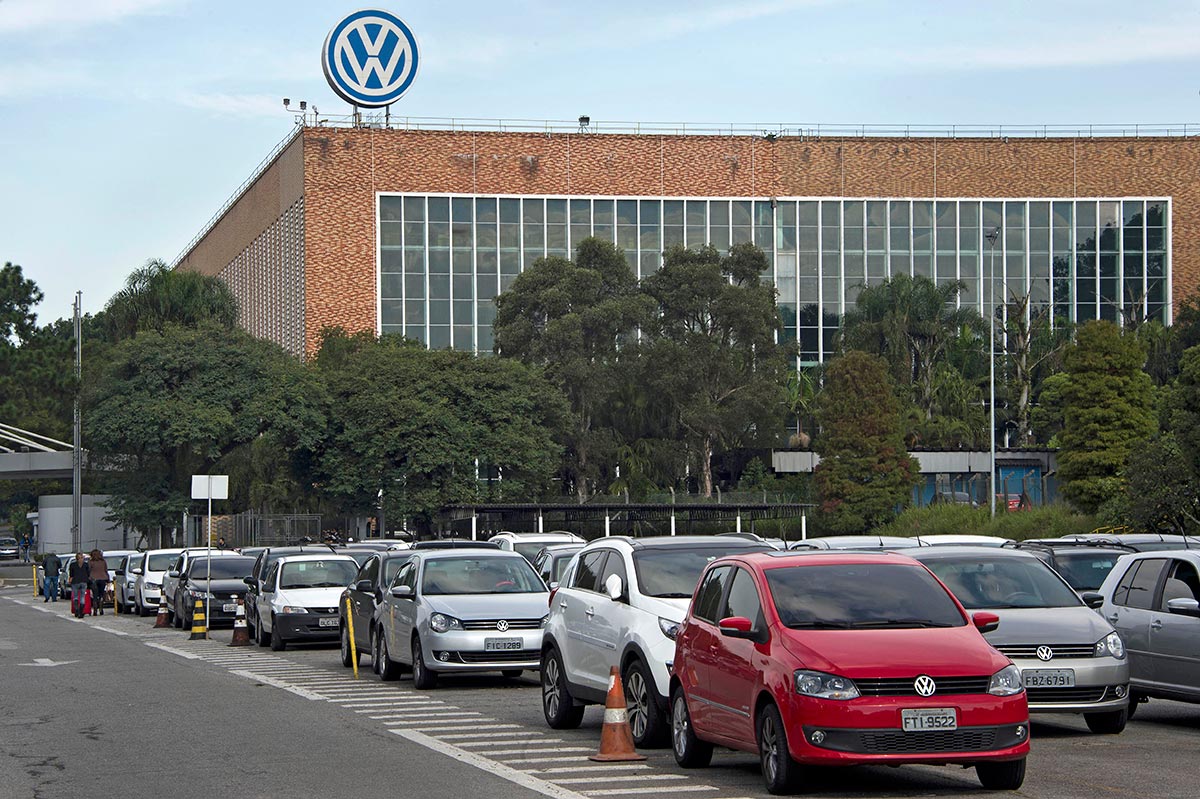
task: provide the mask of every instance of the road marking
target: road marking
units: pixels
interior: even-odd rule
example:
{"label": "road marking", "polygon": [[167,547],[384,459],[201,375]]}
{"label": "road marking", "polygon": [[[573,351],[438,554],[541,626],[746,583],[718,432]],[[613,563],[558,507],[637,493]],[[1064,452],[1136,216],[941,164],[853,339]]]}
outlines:
{"label": "road marking", "polygon": [[504,746],[509,746],[516,744],[531,746],[552,745],[565,743],[562,739],[552,738],[539,738],[539,739],[516,741],[510,739],[504,740],[477,740],[465,741],[457,744],[464,747],[481,748]]}
{"label": "road marking", "polygon": [[409,730],[390,730],[412,742],[470,765],[553,799],[582,799],[583,795],[496,762],[480,755],[438,740],[420,732]]}
{"label": "road marking", "polygon": [[513,732],[505,732],[467,733],[444,735],[438,736],[442,740],[467,740],[489,738],[503,738],[517,736],[531,736],[541,734],[539,731],[531,731]]}
{"label": "road marking", "polygon": [[[684,780],[688,779],[687,775],[679,774],[639,774],[626,776],[606,776],[599,778],[595,776],[580,778],[555,779],[556,783],[562,785],[585,784],[594,784],[599,780],[604,783],[625,783],[657,780],[661,781]],[[635,787],[616,791],[616,793],[639,792]],[[648,788],[646,792],[652,792],[660,789]],[[586,792],[590,794],[591,790]]]}
{"label": "road marking", "polygon": [[[576,766],[526,769],[522,770],[532,774],[578,774],[587,772],[608,773],[608,764],[600,763],[595,763],[577,758],[565,758],[580,764]],[[620,767],[622,771],[637,769],[649,769],[651,765],[644,763],[623,763]],[[611,779],[611,777],[598,777],[602,779]]]}
{"label": "road marking", "polygon": [[279,680],[276,680],[268,676],[247,670],[231,670],[230,673],[276,687],[313,701],[323,700],[322,696]]}
{"label": "road marking", "polygon": [[[470,719],[456,718],[454,719],[436,720],[432,719],[389,722],[385,723],[388,727],[397,728],[425,728],[440,727],[439,732],[443,730],[459,730],[478,729],[481,722],[493,721],[489,719]],[[476,723],[462,726],[443,726],[459,724],[465,721],[471,721]],[[489,725],[490,729],[496,725]]]}
{"label": "road marking", "polygon": [[[479,729],[479,724],[463,725],[455,724],[464,720],[460,719],[455,719],[447,722],[418,722],[406,723],[406,726],[411,726],[414,728],[429,728],[430,733],[440,736],[443,732],[452,731],[456,731],[475,730]],[[515,730],[521,727],[517,724],[488,724],[486,728],[490,729],[511,728]]]}
{"label": "road marking", "polygon": [[76,660],[57,662],[47,658],[35,658],[33,663],[21,663],[16,665],[22,666],[43,667],[52,667],[71,664],[81,662]]}
{"label": "road marking", "polygon": [[564,747],[535,747],[528,748],[492,751],[488,753],[489,756],[504,755],[510,754],[517,755],[525,755],[539,753],[543,753],[550,754],[555,753],[578,752],[593,752],[592,748],[562,746]]}
{"label": "road marking", "polygon": [[423,719],[433,719],[451,717],[459,717],[454,720],[461,722],[469,720],[463,717],[480,717],[475,720],[483,721],[480,712],[468,711],[459,711],[439,712],[422,712],[403,714],[394,714],[368,717],[377,720],[393,718],[401,721],[385,721],[384,724],[400,724]]}
{"label": "road marking", "polygon": [[[652,786],[639,788],[622,788],[591,790],[584,791],[585,795],[590,797],[613,796],[635,794],[649,794],[662,793],[667,786]],[[669,789],[671,793],[717,791],[718,787],[707,785],[692,786],[676,785],[670,785]]]}
{"label": "road marking", "polygon": [[162,644],[151,642],[145,642],[146,646],[157,649],[188,659],[201,659],[199,655],[184,651]]}
{"label": "road marking", "polygon": [[[387,705],[374,705],[363,707],[342,705],[349,709],[353,709],[355,713],[362,714],[367,714],[388,709]],[[445,705],[441,702],[418,702],[396,703],[386,703],[393,706],[394,709],[409,707]]]}
{"label": "road marking", "polygon": [[[577,756],[561,756],[559,757],[547,757],[525,758],[506,759],[504,762],[508,764],[515,764],[534,763],[538,764],[551,763],[581,763],[581,758]],[[622,768],[626,768],[623,764]]]}

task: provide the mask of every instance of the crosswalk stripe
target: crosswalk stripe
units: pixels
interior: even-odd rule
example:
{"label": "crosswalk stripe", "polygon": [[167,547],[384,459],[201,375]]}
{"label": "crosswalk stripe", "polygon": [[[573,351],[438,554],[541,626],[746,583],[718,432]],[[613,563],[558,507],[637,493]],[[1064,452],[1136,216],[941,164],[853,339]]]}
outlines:
{"label": "crosswalk stripe", "polygon": [[[586,795],[592,797],[611,796],[637,794],[651,794],[663,792],[665,786],[653,786],[638,788],[620,788],[582,791]],[[706,785],[691,786],[681,785],[671,785],[669,789],[671,793],[717,791],[716,786]]]}
{"label": "crosswalk stripe", "polygon": [[600,778],[594,776],[590,777],[561,779],[556,777],[553,781],[557,784],[563,785],[582,784],[595,784],[599,778],[603,783],[625,783],[647,781],[671,781],[689,779],[685,774],[639,774],[627,776],[605,776]]}

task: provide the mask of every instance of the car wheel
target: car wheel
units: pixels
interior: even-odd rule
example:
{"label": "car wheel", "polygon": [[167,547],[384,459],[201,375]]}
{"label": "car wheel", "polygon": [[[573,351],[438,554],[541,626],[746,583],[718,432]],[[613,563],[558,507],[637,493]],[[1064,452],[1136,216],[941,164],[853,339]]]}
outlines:
{"label": "car wheel", "polygon": [[502,670],[501,674],[504,678],[511,679],[515,679],[520,677],[524,670],[518,669],[509,669],[507,670]]}
{"label": "car wheel", "polygon": [[778,709],[774,704],[767,704],[761,712],[758,721],[758,745],[764,781],[767,791],[774,795],[792,793],[799,782],[801,767],[791,757],[785,728]]}
{"label": "car wheel", "polygon": [[570,729],[579,728],[584,714],[585,707],[577,704],[569,692],[559,651],[551,647],[543,653],[541,665],[542,700],[544,715],[548,726],[553,729]]}
{"label": "car wheel", "polygon": [[182,614],[178,606],[178,600],[176,600],[175,606],[171,613],[171,618],[173,626],[177,629],[182,629],[183,623]]}
{"label": "car wheel", "polygon": [[272,630],[270,636],[270,648],[274,651],[285,651],[287,644],[282,637],[279,626],[274,618],[272,620]]}
{"label": "car wheel", "polygon": [[134,602],[134,611],[137,616],[141,617],[146,615],[145,610],[140,601],[140,596],[135,595]]}
{"label": "car wheel", "polygon": [[399,678],[400,674],[400,670],[398,664],[391,659],[388,651],[386,639],[383,635],[378,635],[377,640],[378,655],[377,660],[378,664],[376,669],[379,676],[382,681],[393,681]]}
{"label": "car wheel", "polygon": [[424,662],[422,647],[418,636],[414,636],[412,643],[412,666],[414,687],[419,690],[427,690],[436,687],[438,676],[437,672],[427,668]]}
{"label": "car wheel", "polygon": [[666,744],[667,724],[654,694],[653,681],[648,669],[640,659],[635,659],[628,665],[622,678],[628,706],[628,714],[633,740],[637,747],[657,747]]}
{"label": "car wheel", "polygon": [[709,765],[713,754],[713,745],[698,738],[695,734],[690,718],[683,687],[677,685],[671,701],[672,745],[674,756],[678,765],[683,768],[701,768]]}
{"label": "car wheel", "polygon": [[1119,734],[1124,730],[1128,717],[1128,711],[1124,708],[1120,710],[1098,713],[1085,713],[1084,717],[1088,727],[1093,733],[1102,734]]}
{"label": "car wheel", "polygon": [[352,650],[348,626],[343,625],[341,632],[341,661],[343,666],[348,668],[358,665],[360,652]]}
{"label": "car wheel", "polygon": [[1023,783],[1026,769],[1026,760],[1023,758],[1015,761],[986,763],[981,763],[976,766],[977,777],[984,788],[990,790],[1018,790]]}

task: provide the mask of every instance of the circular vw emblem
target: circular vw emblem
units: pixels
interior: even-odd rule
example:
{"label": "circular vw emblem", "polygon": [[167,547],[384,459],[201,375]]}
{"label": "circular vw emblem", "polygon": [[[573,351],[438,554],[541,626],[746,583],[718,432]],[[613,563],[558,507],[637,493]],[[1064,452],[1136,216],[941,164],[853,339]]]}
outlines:
{"label": "circular vw emblem", "polygon": [[509,622],[506,620],[499,620],[496,624],[496,629],[501,632],[506,632],[509,628]]}
{"label": "circular vw emblem", "polygon": [[406,24],[393,14],[380,10],[360,10],[345,17],[329,32],[322,51],[322,66],[328,82],[338,95],[351,104],[366,107],[383,107],[396,101],[409,89],[418,72],[419,56],[416,38]]}
{"label": "circular vw emblem", "polygon": [[925,697],[932,696],[936,691],[936,683],[932,678],[926,675],[920,675],[914,682],[914,687],[918,695]]}
{"label": "circular vw emblem", "polygon": [[1048,646],[1038,646],[1035,653],[1037,658],[1043,661],[1050,661],[1054,656],[1053,650]]}

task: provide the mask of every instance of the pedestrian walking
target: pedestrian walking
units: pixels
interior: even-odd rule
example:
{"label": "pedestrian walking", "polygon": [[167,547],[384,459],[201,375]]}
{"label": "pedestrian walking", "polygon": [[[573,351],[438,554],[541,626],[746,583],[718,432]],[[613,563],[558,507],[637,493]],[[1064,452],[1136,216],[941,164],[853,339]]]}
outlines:
{"label": "pedestrian walking", "polygon": [[27,532],[22,538],[21,545],[23,552],[23,558],[25,563],[31,563],[31,551],[33,544],[31,537]]}
{"label": "pedestrian walking", "polygon": [[92,594],[92,615],[103,615],[103,606],[104,594],[108,579],[108,573],[107,564],[100,549],[93,549],[90,554],[89,572]]}
{"label": "pedestrian walking", "polygon": [[72,607],[74,614],[77,618],[84,618],[84,605],[89,586],[89,566],[84,560],[83,552],[77,552],[73,561],[70,565],[68,571],[68,581],[71,587]]}
{"label": "pedestrian walking", "polygon": [[55,553],[47,553],[43,559],[44,578],[43,590],[44,602],[52,601],[56,602],[59,594],[59,584],[62,567],[62,560]]}

